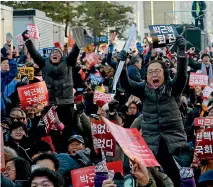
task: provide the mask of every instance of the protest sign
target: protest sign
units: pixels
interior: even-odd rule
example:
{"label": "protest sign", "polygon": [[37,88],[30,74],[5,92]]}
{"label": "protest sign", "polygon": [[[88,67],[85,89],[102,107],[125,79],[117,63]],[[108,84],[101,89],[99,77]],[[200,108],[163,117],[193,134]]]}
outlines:
{"label": "protest sign", "polygon": [[30,38],[36,39],[39,40],[39,34],[37,26],[33,24],[28,24],[27,27],[28,33]]}
{"label": "protest sign", "polygon": [[106,155],[107,156],[115,157],[116,147],[116,143],[115,139],[112,135],[107,126],[102,120],[97,120],[93,118],[90,118],[91,124],[91,128],[93,137],[94,146],[95,144],[96,148],[102,148]]}
{"label": "protest sign", "polygon": [[11,33],[9,32],[7,33],[6,34],[6,39],[7,41],[11,41],[13,38]]}
{"label": "protest sign", "polygon": [[[71,171],[71,176],[73,187],[93,187],[94,185],[95,170],[95,166],[89,166],[91,167],[86,167],[74,170]],[[108,170],[114,173],[119,172],[122,174],[123,174],[123,166],[122,161],[117,161],[115,162],[107,163],[107,166]]]}
{"label": "protest sign", "polygon": [[203,126],[213,126],[213,116],[212,118],[210,117],[197,117],[199,118],[194,118],[194,126],[198,127]]}
{"label": "protest sign", "polygon": [[208,75],[206,75],[194,73],[191,72],[190,74],[189,81],[189,85],[192,86],[197,86],[206,87],[204,86],[208,85]]}
{"label": "protest sign", "polygon": [[4,145],[3,134],[2,127],[0,127],[0,132],[1,130],[0,134],[1,132],[1,141],[0,139],[1,143],[0,141],[1,145],[1,153],[0,157],[1,163],[1,168],[0,166],[1,170],[4,170],[5,168],[5,160],[4,149]]}
{"label": "protest sign", "polygon": [[84,61],[85,59],[87,64],[90,68],[93,64],[93,66],[98,63],[99,60],[97,55],[94,53],[89,53],[89,55],[88,53],[84,59]]}
{"label": "protest sign", "polygon": [[213,91],[213,88],[209,86],[206,86],[202,92],[203,94],[203,98],[207,98],[208,100],[208,98]]}
{"label": "protest sign", "polygon": [[100,92],[96,91],[94,93],[94,97],[93,99],[94,105],[98,100],[102,100],[106,103],[108,103],[112,101],[114,96],[114,94],[107,94]]}
{"label": "protest sign", "polygon": [[32,84],[31,84],[17,88],[18,90],[18,94],[20,99],[21,105],[24,110],[26,110],[27,106],[32,106],[39,103],[43,105],[43,106],[47,106],[48,104],[48,91],[46,85],[44,81],[36,83]]}
{"label": "protest sign", "polygon": [[200,159],[204,159],[211,160],[213,159],[213,128],[207,128],[203,129],[198,129],[196,136],[195,152],[196,156]]}
{"label": "protest sign", "polygon": [[[124,49],[127,53],[129,50],[129,48],[132,43],[133,40],[134,42],[136,35],[136,26],[137,25],[133,24],[130,29],[128,39],[126,43],[125,44]],[[113,82],[113,89],[112,89],[114,93],[116,90],[117,82],[118,82],[120,75],[124,65],[125,61],[120,61],[114,77]]]}
{"label": "protest sign", "polygon": [[90,74],[90,77],[91,81],[90,81],[92,85],[95,85],[96,86],[103,82],[103,78],[99,76],[94,74]]}
{"label": "protest sign", "polygon": [[52,106],[48,112],[44,115],[43,120],[46,126],[46,130],[47,134],[51,131],[49,130],[57,130],[55,126],[55,124],[57,121],[57,115],[55,106]]}
{"label": "protest sign", "polygon": [[135,128],[131,129],[127,129],[119,126],[111,122],[107,119],[106,118],[102,118],[102,119],[106,125],[108,125],[109,128],[112,134],[116,140],[119,144],[125,154],[132,160],[134,160],[134,158],[138,158],[145,167],[148,167],[159,166],[159,164],[155,158],[152,152],[148,147],[146,143],[142,137],[139,131]]}
{"label": "protest sign", "polygon": [[24,43],[25,43],[23,39],[22,34],[18,34],[16,37],[16,38],[18,45],[24,45]]}
{"label": "protest sign", "polygon": [[70,30],[72,30],[72,34],[73,38],[75,41],[77,45],[80,49],[87,46],[89,44],[93,43],[94,41],[93,37],[89,36],[89,35],[84,33],[84,28],[82,27],[74,27]]}
{"label": "protest sign", "polygon": [[34,68],[32,67],[18,67],[18,74],[16,78],[16,79],[20,80],[21,78],[21,76],[26,75],[27,76],[29,80],[34,80]]}
{"label": "protest sign", "polygon": [[168,44],[175,44],[176,40],[176,36],[177,38],[178,34],[175,27],[171,25],[150,25],[149,27],[150,33],[152,38],[153,48],[157,48],[164,47]]}

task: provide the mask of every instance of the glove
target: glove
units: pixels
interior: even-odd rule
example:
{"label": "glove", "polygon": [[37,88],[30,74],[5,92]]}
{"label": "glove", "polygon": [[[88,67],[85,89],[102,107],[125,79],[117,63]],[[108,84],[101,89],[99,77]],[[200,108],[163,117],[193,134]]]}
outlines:
{"label": "glove", "polygon": [[187,43],[183,36],[177,36],[176,39],[176,44],[178,47],[181,53],[184,52],[185,54],[186,48]]}
{"label": "glove", "polygon": [[118,101],[114,99],[113,101],[112,99],[112,101],[108,103],[109,111],[111,112],[115,112],[118,107],[119,103]]}
{"label": "glove", "polygon": [[124,50],[122,50],[118,55],[117,57],[119,61],[126,61],[127,57],[127,52]]}
{"label": "glove", "polygon": [[29,80],[27,76],[23,76],[22,78],[21,76],[21,82],[26,85],[27,84],[29,83]]}
{"label": "glove", "polygon": [[22,34],[23,40],[25,41],[29,39],[29,37],[28,30],[25,30]]}
{"label": "glove", "polygon": [[139,52],[139,53],[143,53],[143,48],[140,42],[138,42],[136,43],[137,49]]}

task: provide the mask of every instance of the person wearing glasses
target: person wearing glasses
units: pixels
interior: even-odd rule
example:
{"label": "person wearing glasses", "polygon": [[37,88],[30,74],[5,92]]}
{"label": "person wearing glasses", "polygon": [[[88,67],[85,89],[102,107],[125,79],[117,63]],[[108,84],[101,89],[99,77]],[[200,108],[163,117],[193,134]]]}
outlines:
{"label": "person wearing glasses", "polygon": [[[186,40],[182,36],[178,36],[176,42],[180,52],[178,60],[177,72],[175,78],[171,81],[168,77],[166,64],[160,60],[154,60],[150,62],[147,66],[146,71],[146,81],[138,83],[129,79],[127,71],[125,66],[122,71],[120,79],[121,85],[123,89],[127,90],[133,95],[140,98],[143,103],[143,118],[141,124],[143,132],[143,137],[156,158],[163,168],[165,173],[171,178],[175,186],[180,186],[180,178],[179,171],[172,157],[176,149],[187,146],[187,138],[186,134],[184,130],[183,122],[177,101],[181,94],[186,84],[187,80],[187,67],[188,63],[186,53]],[[126,59],[126,52],[122,50],[118,56],[120,60],[125,61]]]}
{"label": "person wearing glasses", "polygon": [[18,154],[21,157],[25,159],[31,163],[32,161],[29,155],[30,155],[30,147],[31,141],[26,136],[25,124],[23,122],[19,121],[15,122],[12,122],[12,123],[9,128],[9,136],[10,134],[8,141],[5,142],[5,146],[8,146],[15,150]]}

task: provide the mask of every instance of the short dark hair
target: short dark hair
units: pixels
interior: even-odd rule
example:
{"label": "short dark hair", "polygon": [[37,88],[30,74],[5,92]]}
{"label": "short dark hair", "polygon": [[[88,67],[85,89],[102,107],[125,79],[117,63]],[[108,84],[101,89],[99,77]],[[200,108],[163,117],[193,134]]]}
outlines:
{"label": "short dark hair", "polygon": [[51,154],[42,154],[38,156],[33,160],[33,165],[36,165],[37,162],[41,160],[46,160],[46,159],[50,160],[54,163],[54,167],[57,172],[59,169],[59,164],[60,166],[59,161],[59,160],[54,156]]}
{"label": "short dark hair", "polygon": [[141,61],[142,64],[142,58],[141,57],[137,55],[138,56],[133,56],[131,59],[131,64],[133,65],[138,62]]}
{"label": "short dark hair", "polygon": [[30,165],[28,161],[20,157],[16,157],[12,159],[9,161],[13,161],[17,172],[16,173],[16,180],[28,180],[31,174],[31,169]]}
{"label": "short dark hair", "polygon": [[10,130],[10,134],[14,129],[20,128],[18,127],[23,127],[24,131],[25,129],[25,124],[22,122],[18,121],[16,122],[12,122],[12,125],[11,123],[9,130]]}
{"label": "short dark hair", "polygon": [[40,140],[38,141],[33,144],[32,145],[30,149],[31,155],[32,156],[36,154],[43,153],[47,153],[49,151],[53,152],[51,151],[53,151],[49,143],[48,143],[44,141]]}
{"label": "short dark hair", "polygon": [[118,112],[118,115],[122,120],[124,122],[126,118],[124,114],[122,112]]}
{"label": "short dark hair", "polygon": [[30,177],[30,181],[29,179],[30,184],[30,186],[34,178],[39,177],[47,177],[49,181],[50,180],[53,183],[54,187],[63,187],[64,185],[64,180],[62,176],[57,172],[51,170],[47,168],[37,168],[39,169],[35,169],[32,173]]}

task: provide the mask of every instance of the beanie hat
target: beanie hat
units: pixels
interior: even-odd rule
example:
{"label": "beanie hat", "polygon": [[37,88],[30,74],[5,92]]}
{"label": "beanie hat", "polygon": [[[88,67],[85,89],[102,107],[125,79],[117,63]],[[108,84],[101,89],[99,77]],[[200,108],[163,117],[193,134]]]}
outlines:
{"label": "beanie hat", "polygon": [[104,107],[102,106],[106,104],[105,101],[101,100],[97,100],[96,103],[97,106],[100,107]]}
{"label": "beanie hat", "polygon": [[202,53],[201,59],[203,60],[204,57],[209,57],[210,58],[209,54],[204,53],[203,55]]}
{"label": "beanie hat", "polygon": [[84,101],[82,100],[84,100],[82,95],[78,95],[77,97],[76,95],[75,102],[74,100],[75,104],[82,102]]}
{"label": "beanie hat", "polygon": [[59,51],[62,57],[63,57],[63,53],[61,49],[57,47],[54,47],[50,54],[51,57],[51,54],[55,51]]}

